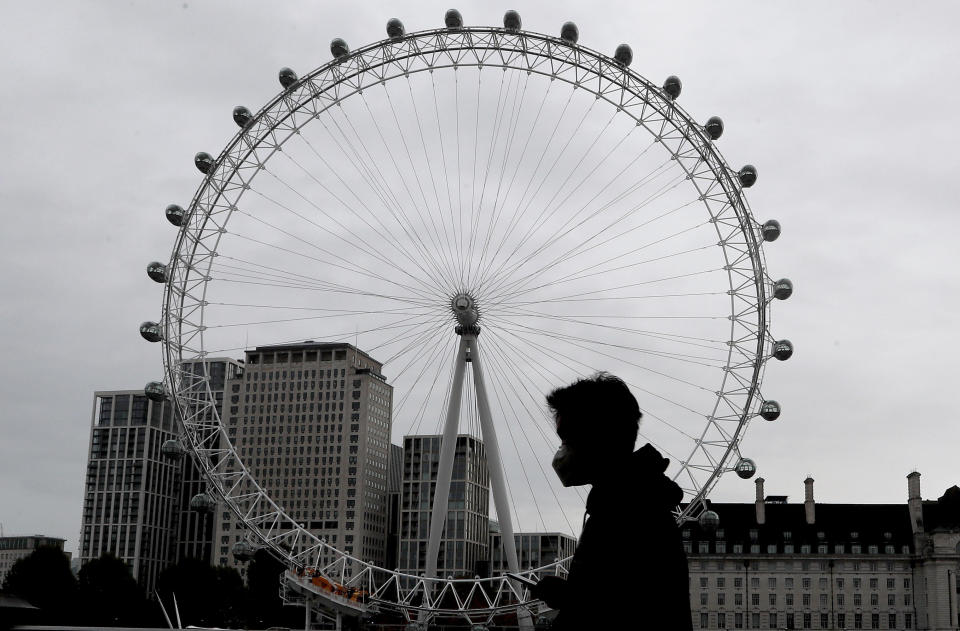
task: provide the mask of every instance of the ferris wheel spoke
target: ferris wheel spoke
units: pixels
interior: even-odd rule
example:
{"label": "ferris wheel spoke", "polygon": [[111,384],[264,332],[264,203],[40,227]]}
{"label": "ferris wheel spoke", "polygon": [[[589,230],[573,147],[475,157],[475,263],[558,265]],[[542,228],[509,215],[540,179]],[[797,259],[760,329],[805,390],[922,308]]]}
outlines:
{"label": "ferris wheel spoke", "polygon": [[[620,333],[632,334],[636,330],[621,326],[616,326],[582,320],[575,317],[558,316],[527,310],[520,310],[515,312],[497,313],[493,316],[505,322],[515,323],[511,316],[520,317],[524,319],[544,319],[577,324],[616,331]],[[630,347],[637,352],[648,352],[654,355],[683,360],[691,360],[695,363],[704,366],[722,368],[724,365],[707,364],[696,360],[725,362],[728,356],[717,357],[639,348],[640,347]],[[539,324],[536,328],[545,332],[560,335],[568,335],[562,331],[549,329]],[[574,337],[582,341],[599,344],[610,344],[598,339]],[[661,340],[677,343],[677,340],[661,336],[656,337]],[[720,350],[715,347],[705,347],[714,350]],[[644,335],[648,337],[654,336]]]}
{"label": "ferris wheel spoke", "polygon": [[[566,141],[558,150],[554,159],[541,178],[539,183],[524,208],[524,213],[537,196],[564,155],[570,145],[580,132],[584,122],[590,115],[597,101],[594,100],[583,114],[577,124],[575,128],[567,137]],[[559,126],[563,116],[567,112],[565,107],[557,124]],[[526,241],[522,238],[517,247],[521,247]],[[531,183],[536,176],[536,169],[531,176]],[[541,210],[541,217],[546,210]]]}
{"label": "ferris wheel spoke", "polygon": [[[499,331],[510,335],[525,345],[528,350],[546,357],[563,365],[573,372],[579,374],[587,374],[595,372],[598,368],[581,360],[566,354],[558,350],[555,344],[537,344],[527,339],[516,331],[508,327],[499,327]],[[705,415],[679,402],[643,387],[627,382],[633,387],[660,400],[703,418]],[[609,359],[615,359],[624,363],[630,363],[619,358],[594,351],[598,355],[604,356]],[[585,368],[586,372],[573,368],[574,364]],[[584,350],[592,351],[592,349],[580,346]],[[558,341],[554,336],[551,341]]]}
{"label": "ferris wheel spoke", "polygon": [[[320,181],[312,171],[304,166],[286,151],[280,153],[326,192],[339,202],[351,215],[360,219],[369,229],[375,233],[379,242],[391,244],[408,261],[425,273],[426,271],[415,258],[398,245],[397,241],[382,233],[354,208]],[[309,203],[326,218],[342,228],[350,235],[352,246],[358,242],[364,245],[363,251],[367,254],[383,263],[390,266],[414,280],[429,287],[425,280],[412,274],[369,243],[363,237],[347,227],[340,221],[325,211],[313,201]],[[322,231],[328,232],[327,228],[306,217],[284,206],[285,209]],[[374,215],[365,204],[361,201],[368,214]],[[335,177],[341,177],[334,170]]]}
{"label": "ferris wheel spoke", "polygon": [[[545,204],[518,242],[513,251],[490,276],[495,277],[508,278],[523,264],[538,254],[548,243],[549,239],[544,239],[544,244],[523,258],[514,261],[514,256],[521,251],[523,246],[545,226],[548,220],[555,215],[587,180],[616,150],[614,146],[593,171],[588,172],[576,187],[552,210],[548,212],[549,205],[556,196],[549,203]],[[633,160],[627,160],[625,165],[602,185],[598,187],[597,192],[554,232],[554,236],[564,228],[617,183],[623,180],[623,176],[633,163],[639,160],[655,145],[654,140],[638,152]],[[670,169],[670,160],[668,159],[615,195],[612,200],[605,203],[594,214],[603,211],[636,192]],[[524,207],[523,211],[527,211],[535,196],[534,194]],[[620,141],[625,141],[630,135],[629,131]]]}
{"label": "ferris wheel spoke", "polygon": [[500,291],[514,292],[523,291],[527,283],[563,262],[572,254],[631,215],[644,208],[678,186],[683,180],[683,176],[677,176],[641,202],[622,215],[609,220],[604,227],[554,259],[538,268],[517,279],[508,280],[511,276],[519,271],[525,263],[529,263],[535,256],[582,226],[612,204],[612,202],[599,209],[570,226],[572,218],[566,222],[546,240],[543,245],[529,255],[507,274],[500,285]]}
{"label": "ferris wheel spoke", "polygon": [[[479,259],[477,255],[480,248],[480,226],[485,208],[484,201],[491,172],[504,124],[503,118],[512,94],[516,95],[515,84],[519,84],[520,78],[518,74],[512,74],[505,81],[501,81],[498,96],[492,131],[486,153],[486,158],[483,173],[483,178],[479,196],[472,205],[473,219],[471,223],[471,230],[467,256],[469,260],[469,267],[467,275],[468,283],[473,283],[479,272]],[[505,148],[512,139],[508,131],[506,135]],[[511,121],[517,111],[511,109]],[[506,92],[502,89],[506,84]],[[478,108],[479,106],[479,92],[478,94]]]}
{"label": "ferris wheel spoke", "polygon": [[[401,176],[401,182],[409,197],[426,231],[431,238],[431,242],[444,261],[444,269],[448,275],[453,268],[453,256],[449,249],[445,252],[441,241],[440,232],[436,225],[433,213],[430,213],[430,206],[423,189],[423,185],[420,175],[420,171],[414,163],[402,124],[399,119],[389,91],[384,83],[384,93],[396,126],[396,135],[400,138],[410,169],[412,178],[416,183],[426,213],[429,221],[424,220],[419,208],[419,204],[406,184],[407,178]],[[370,108],[364,95],[360,94],[363,101],[369,114]],[[446,280],[452,284],[454,280],[451,276],[447,275]],[[394,158],[394,164],[399,175],[400,170]],[[393,155],[391,151],[391,159]]]}
{"label": "ferris wheel spoke", "polygon": [[[505,421],[499,425],[506,428],[517,459],[519,464],[541,525],[544,531],[548,530],[537,498],[537,494],[534,490],[525,466],[513,429],[514,424],[511,420],[520,418],[518,414],[506,392],[504,385],[501,380],[502,371],[489,371],[493,378],[489,380],[493,388],[494,396],[500,411],[500,418]],[[516,425],[526,441],[534,460],[538,460],[535,454],[523,428],[523,423],[519,421]],[[545,481],[550,489],[549,481],[543,473]]]}
{"label": "ferris wheel spoke", "polygon": [[[444,219],[446,214],[443,210],[443,203],[441,202],[434,175],[435,170],[431,161],[417,104],[417,100],[414,96],[410,77],[407,77],[407,88],[415,118],[426,168],[437,209],[436,218],[443,233],[442,242],[446,245],[451,272],[455,275],[457,260],[457,255]],[[420,171],[413,165],[411,157],[410,161],[412,170]],[[440,241],[440,230],[437,230],[437,240]],[[425,207],[429,208],[424,194]],[[442,152],[443,145],[441,137],[440,147]],[[430,213],[431,221],[435,215]],[[437,121],[439,129],[439,118]],[[433,92],[435,98],[435,88]]]}
{"label": "ferris wheel spoke", "polygon": [[[430,387],[424,395],[418,409],[411,417],[410,426],[406,435],[414,435],[418,434],[420,426],[428,410],[440,377],[445,371],[446,361],[453,355],[459,341],[452,337],[447,340],[446,344],[439,345],[435,354],[430,356],[428,361],[423,361],[423,366],[414,383],[420,382],[424,375],[430,373],[429,368],[433,367],[432,373],[433,377],[430,381]],[[400,412],[405,409],[405,404],[410,400],[414,391],[412,387],[401,399],[397,408],[397,415],[400,416]],[[452,386],[453,370],[447,370],[447,383],[445,392],[449,395]],[[420,357],[414,357],[411,361],[411,365]]]}
{"label": "ferris wheel spoke", "polygon": [[[582,156],[578,164],[563,182],[556,190],[551,198],[544,204],[541,214],[553,204],[562,191],[564,200],[570,199],[593,174],[612,156],[618,151],[620,147],[632,134],[636,127],[631,127],[594,167],[581,178],[578,184],[568,191],[564,190],[568,179],[584,160],[587,154]],[[510,262],[519,250],[519,245],[496,265],[491,265],[489,270],[479,283],[480,288],[485,286],[491,278],[497,278],[500,273]],[[527,191],[525,190],[519,201],[515,206],[513,214],[504,231],[505,236],[511,234],[521,216],[520,206]],[[491,259],[496,260],[507,241],[504,237]],[[563,204],[562,203],[551,211],[550,216],[556,213]],[[604,129],[611,124],[615,115],[608,122]],[[652,142],[648,147],[653,146]]]}
{"label": "ferris wheel spoke", "polygon": [[[320,121],[322,127],[338,147],[343,155],[367,185],[368,189],[376,195],[382,205],[390,214],[402,234],[423,259],[425,266],[417,264],[431,279],[435,285],[443,285],[443,274],[439,264],[434,256],[424,244],[410,229],[414,224],[406,214],[403,205],[386,181],[377,161],[350,119],[344,115],[344,119],[363,151],[361,155],[328,108],[329,119],[339,134],[340,139],[333,135],[324,120]],[[343,145],[349,147],[353,153],[348,152]]]}
{"label": "ferris wheel spoke", "polygon": [[[427,227],[427,223],[407,183],[409,179],[402,171],[393,150],[387,141],[380,123],[374,113],[362,92],[359,96],[364,107],[365,112],[390,161],[403,189],[406,193],[411,206],[416,213],[419,223],[426,231],[430,241],[430,248],[425,244],[415,229],[407,234],[425,257],[429,258],[432,267],[445,284],[450,283],[449,270],[449,264],[442,264],[444,254],[441,247]],[[372,153],[368,150],[355,126],[345,111],[341,112],[355,136],[359,139],[375,170],[381,169]],[[409,218],[404,210],[404,204],[395,197],[396,209],[409,226],[417,226]],[[409,150],[406,150],[406,140],[402,129],[398,128],[396,132],[400,136],[409,159]],[[384,93],[392,110],[393,106],[389,96],[389,91],[384,84]],[[421,184],[415,168],[412,176]],[[390,190],[389,186],[384,182],[385,189]]]}
{"label": "ferris wheel spoke", "polygon": [[[592,346],[579,342],[579,338],[568,335],[560,335],[544,331],[539,328],[531,327],[513,322],[508,326],[503,321],[498,325],[503,329],[515,332],[519,330],[533,336],[549,338],[552,342],[567,344],[622,363],[685,385],[698,390],[712,393],[713,390],[688,380],[638,363],[625,358],[598,350],[595,346],[599,343],[594,340],[587,340]],[[639,349],[611,343],[604,343],[600,345],[633,352],[641,352]],[[719,370],[722,366],[714,366]]]}
{"label": "ferris wheel spoke", "polygon": [[[462,259],[462,252],[457,234],[456,217],[454,213],[455,208],[451,191],[451,180],[446,153],[446,143],[444,138],[438,99],[438,91],[435,78],[432,73],[430,77],[433,99],[433,106],[437,135],[439,140],[441,163],[443,167],[443,179],[447,200],[447,213],[441,213],[441,218],[449,214],[450,224],[450,231],[453,236],[452,241],[453,256],[455,264],[455,270],[460,281],[460,286],[463,286]],[[458,181],[457,185],[459,188],[459,129],[454,129],[458,144],[458,171],[457,175]]]}
{"label": "ferris wheel spoke", "polygon": [[[284,252],[287,254],[320,263],[375,280],[379,280],[386,283],[424,297],[430,296],[422,290],[383,276],[354,264],[350,266],[338,263],[300,252],[246,235],[232,231],[231,236],[252,242],[265,247]],[[329,252],[324,248],[298,237],[280,229],[280,231],[324,254],[329,254],[333,259],[346,260]]]}
{"label": "ferris wheel spoke", "polygon": [[[490,241],[495,232],[498,221],[517,176],[520,171],[520,166],[536,127],[537,120],[527,125],[528,133],[512,170],[509,183],[504,190],[508,166],[515,145],[514,141],[518,135],[518,128],[522,114],[526,109],[524,103],[528,90],[530,75],[526,76],[518,104],[516,92],[510,110],[510,120],[507,125],[507,136],[500,165],[499,176],[496,177],[497,185],[489,217],[482,240],[483,244],[480,248],[480,257],[477,264],[477,283],[482,278],[480,274],[484,267],[490,246]],[[538,119],[544,103],[549,92],[549,83],[540,103],[537,114]],[[501,192],[504,196],[501,202]]]}

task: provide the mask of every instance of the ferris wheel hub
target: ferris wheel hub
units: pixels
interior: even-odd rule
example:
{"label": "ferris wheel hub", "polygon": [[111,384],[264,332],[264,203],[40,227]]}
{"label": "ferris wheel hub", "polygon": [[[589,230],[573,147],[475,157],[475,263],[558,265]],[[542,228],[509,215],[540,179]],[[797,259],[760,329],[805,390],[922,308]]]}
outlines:
{"label": "ferris wheel hub", "polygon": [[476,305],[476,301],[469,292],[460,292],[452,297],[450,306],[459,327],[466,329],[474,328],[478,324],[480,315]]}

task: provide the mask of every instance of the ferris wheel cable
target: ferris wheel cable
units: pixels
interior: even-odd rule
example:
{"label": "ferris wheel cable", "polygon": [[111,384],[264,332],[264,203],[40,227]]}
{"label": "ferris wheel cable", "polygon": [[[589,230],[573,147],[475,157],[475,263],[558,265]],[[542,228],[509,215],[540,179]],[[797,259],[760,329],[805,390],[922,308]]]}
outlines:
{"label": "ferris wheel cable", "polygon": [[[367,352],[370,353],[377,350],[383,349],[400,341],[403,341],[415,336],[422,337],[427,337],[427,333],[434,334],[449,324],[446,317],[440,318],[434,317],[426,320],[414,322],[405,327],[411,329],[417,326],[417,330],[412,333],[402,334],[370,346]],[[393,356],[381,363],[386,365],[391,361],[395,361],[398,356]],[[425,329],[423,327],[430,327]]]}
{"label": "ferris wheel cable", "polygon": [[[474,271],[475,254],[479,245],[477,241],[480,235],[480,222],[493,160],[503,125],[502,121],[503,115],[506,111],[510,95],[513,90],[513,78],[519,84],[519,74],[513,74],[505,81],[501,79],[496,111],[494,118],[493,130],[487,150],[487,156],[483,173],[483,181],[480,190],[480,196],[472,210],[474,219],[471,223],[471,232],[468,251],[469,265],[467,275],[468,283],[472,283],[476,275]],[[515,114],[515,110],[511,110],[511,118]],[[505,95],[503,90],[505,84],[507,88]],[[478,71],[478,83],[480,73]]]}
{"label": "ferris wheel cable", "polygon": [[[426,199],[419,171],[414,164],[404,131],[396,112],[392,98],[386,84],[383,84],[384,92],[396,125],[396,132],[399,137],[422,199],[425,211],[430,221],[430,225],[433,229],[433,233],[426,231],[429,236],[433,237],[431,240],[441,255],[445,254],[433,214],[429,211],[430,206]],[[416,202],[406,183],[407,178],[401,177],[401,182],[425,228],[428,224],[423,220]],[[453,256],[448,247],[447,257],[444,259],[446,271],[452,270],[454,265]],[[370,109],[365,96],[361,94],[361,98],[370,114]],[[446,275],[446,280],[451,283],[456,279]],[[398,175],[400,172],[397,166]]]}
{"label": "ferris wheel cable", "polygon": [[[346,263],[351,263],[361,270],[382,280],[386,279],[370,272],[358,264],[352,263],[351,259],[335,254],[276,225],[241,209],[236,209],[235,211],[276,230],[292,238]],[[353,246],[402,273],[425,285],[428,290],[438,290],[439,287],[429,285],[420,278],[414,276],[391,260],[375,250],[367,250],[352,243]],[[287,211],[322,231],[327,231],[324,227],[298,213],[284,204],[256,189],[251,189],[258,195],[277,206]],[[302,193],[296,190],[288,183],[264,166],[264,171],[295,193],[314,208],[329,218],[327,214],[312,200],[307,199]],[[353,240],[361,243],[369,248],[373,248],[363,238],[348,230]],[[418,291],[407,285],[393,281],[388,281],[415,292]],[[349,270],[350,267],[337,266]]]}
{"label": "ferris wheel cable", "polygon": [[[495,228],[499,216],[498,205],[501,209],[506,203],[506,199],[520,170],[519,166],[534,131],[536,122],[527,126],[528,130],[527,139],[522,147],[520,156],[512,171],[513,173],[501,205],[500,198],[504,183],[508,163],[512,153],[520,119],[520,113],[525,110],[524,102],[529,84],[530,75],[526,75],[523,90],[520,96],[520,104],[516,104],[516,93],[511,108],[510,122],[508,123],[507,140],[504,147],[499,176],[496,178],[498,182],[488,223],[481,249],[481,254],[478,264],[478,270],[483,268],[484,259],[490,243],[490,239]],[[549,91],[549,83],[548,89],[541,101],[538,111],[542,111],[543,104]]]}
{"label": "ferris wheel cable", "polygon": [[[526,382],[519,373],[514,365],[506,361],[506,356],[498,349],[493,353],[486,355],[492,358],[494,363],[501,369],[493,372],[495,377],[499,382],[502,375],[508,372],[513,375],[514,379],[506,382],[531,419],[535,418],[535,414],[528,408],[526,402],[514,386],[515,383],[520,383],[526,391],[528,397],[533,398],[527,387]],[[523,423],[517,423],[521,431],[534,460],[537,464],[544,479],[553,496],[561,510],[561,514],[564,520],[567,524],[568,530],[572,535],[574,531],[565,510],[558,497],[555,490],[542,466],[540,459],[529,438],[523,428]],[[519,418],[511,403],[510,406],[513,413],[513,418]],[[545,531],[549,530],[544,523],[542,514],[540,514],[541,522],[544,526]],[[532,492],[534,499],[536,498],[536,494]],[[505,424],[510,424],[505,418]],[[534,426],[537,426],[534,421]],[[537,511],[540,512],[538,507]]]}
{"label": "ferris wheel cable", "polygon": [[453,135],[456,139],[457,153],[456,169],[457,177],[457,215],[458,219],[457,228],[455,232],[458,246],[458,259],[461,261],[459,278],[460,288],[465,286],[464,268],[462,263],[463,259],[463,191],[461,157],[461,129],[460,120],[459,73],[454,72],[454,100],[455,126]]}
{"label": "ferris wheel cable", "polygon": [[[524,213],[542,188],[571,143],[580,131],[585,121],[592,111],[597,101],[595,100],[589,106],[580,119],[575,129],[567,135],[566,141],[556,153],[556,157],[544,173],[539,184],[525,206]],[[565,107],[557,124],[558,128],[566,111]],[[536,175],[536,169],[531,176],[531,184]],[[522,239],[518,247],[523,245],[524,241]],[[572,99],[573,93],[570,94]],[[480,271],[478,268],[478,275]]]}
{"label": "ferris wheel cable", "polygon": [[[504,327],[500,327],[496,331],[511,335],[534,351],[552,360],[560,363],[575,373],[582,372],[573,369],[571,365],[558,358],[558,356],[586,368],[588,374],[597,370],[596,366],[584,362],[559,351],[555,346],[549,345],[536,344],[531,341]],[[658,399],[692,413],[701,418],[705,415],[685,405],[643,387],[627,382],[633,387]],[[679,430],[689,439],[696,440],[693,436]],[[612,357],[620,362],[619,358]]]}
{"label": "ferris wheel cable", "polygon": [[[442,370],[443,353],[455,348],[456,341],[451,338],[442,345],[436,346],[428,357],[414,356],[398,372],[397,379],[402,375],[419,360],[423,360],[421,369],[412,383],[401,396],[394,411],[396,416],[400,417],[406,403],[414,393],[416,386],[430,367],[434,368],[434,376],[431,387],[424,396],[424,402],[421,406],[420,415],[425,410],[427,403],[432,395],[438,377]],[[413,427],[413,420],[409,425]]]}
{"label": "ferris wheel cable", "polygon": [[[503,202],[500,206],[500,215],[502,215],[507,203],[507,198],[512,190],[517,177],[521,169],[519,167],[527,153],[531,141],[539,123],[545,104],[555,82],[549,82],[539,105],[534,119],[528,126],[529,132],[520,155],[514,168],[510,183],[505,194]],[[517,216],[516,207],[514,213],[504,233],[509,234],[514,220]],[[495,260],[506,240],[500,240],[497,250],[492,256],[490,260]],[[478,287],[483,285],[483,279],[481,278],[478,283]],[[527,191],[525,189],[520,199],[522,200]],[[493,225],[490,229],[489,235],[493,233]],[[544,157],[541,153],[540,161]]]}
{"label": "ferris wheel cable", "polygon": [[580,248],[622,221],[627,217],[668,193],[684,181],[685,176],[681,174],[662,186],[654,193],[619,217],[612,220],[602,229],[583,241],[578,240],[579,245],[575,246],[546,264],[518,279],[507,281],[513,274],[517,273],[524,263],[531,261],[533,257],[540,253],[593,218],[615,202],[611,201],[575,224],[567,228],[571,221],[584,210],[585,206],[569,219],[539,247],[501,279],[500,288],[509,291],[524,291],[525,284],[545,272],[568,259]]}
{"label": "ferris wheel cable", "polygon": [[[566,200],[570,198],[590,176],[618,150],[620,146],[632,134],[636,127],[631,127],[628,131],[607,153],[580,181],[574,188],[565,195]],[[489,278],[497,276],[512,258],[513,254],[502,259],[498,267],[492,267],[485,277],[481,279],[479,286],[483,287]],[[525,190],[520,200],[517,204],[504,232],[506,234],[511,234],[515,221],[521,217],[520,206],[527,191]],[[550,206],[566,185],[566,179],[563,184],[555,191],[554,196],[543,205],[544,210]],[[500,242],[497,250],[491,260],[496,260],[506,240]],[[613,120],[612,116],[604,130]],[[581,161],[587,157],[585,153]]]}
{"label": "ferris wheel cable", "polygon": [[[403,206],[389,185],[385,181],[375,160],[350,119],[345,116],[345,121],[356,137],[373,168],[366,164],[363,157],[347,136],[328,108],[329,118],[347,145],[353,151],[353,155],[347,152],[337,138],[332,134],[324,121],[320,119],[320,124],[338,147],[348,161],[367,184],[368,189],[374,192],[383,206],[390,214],[410,243],[420,254],[432,269],[428,274],[435,284],[443,285],[442,272],[438,263],[427,251],[420,240],[415,238],[409,229],[413,224],[403,210]],[[311,144],[312,151],[319,153]],[[380,181],[376,181],[379,174]]]}
{"label": "ferris wheel cable", "polygon": [[[231,232],[232,236],[252,242],[263,246],[334,267],[376,280],[380,280],[424,297],[431,297],[420,290],[416,289],[402,283],[388,279],[376,273],[367,271],[360,272],[345,266],[313,256],[261,240],[236,232]],[[279,228],[278,230],[326,254],[325,249],[288,233]],[[269,226],[268,222],[262,222]]]}
{"label": "ferris wheel cable", "polygon": [[[382,243],[390,243],[399,252],[423,272],[427,272],[420,264],[418,260],[397,245],[397,241],[381,233],[350,205],[343,202],[341,198],[335,194],[319,180],[313,172],[302,165],[286,151],[281,154],[292,162],[326,191],[339,201],[350,214],[357,217],[376,233]],[[345,228],[354,240],[364,244],[373,250],[363,250],[368,254],[416,280],[426,285],[424,280],[410,273],[391,259],[372,246],[364,239],[322,210],[315,204],[311,204],[316,208],[326,217],[338,225]],[[286,207],[281,206],[322,231],[328,231],[324,227]]]}
{"label": "ferris wheel cable", "polygon": [[[279,268],[263,265],[244,259],[222,255],[217,258],[239,262],[254,269],[231,265],[219,260],[215,265],[211,266],[211,270],[218,270],[222,268],[229,273],[251,278],[258,278],[263,280],[278,279],[286,281],[298,287],[304,286],[339,293],[353,294],[360,296],[401,300],[425,307],[434,307],[436,303],[435,298],[415,300],[411,297],[390,296],[380,293],[374,293],[354,287],[333,282]],[[244,272],[252,272],[257,276],[242,274]],[[266,272],[260,271],[261,269],[270,271]]]}
{"label": "ferris wheel cable", "polygon": [[[632,329],[582,321],[566,317],[525,311],[520,311],[513,313],[498,313],[497,316],[507,322],[513,322],[510,317],[516,315],[537,317],[574,323],[579,323],[623,332],[632,333]],[[719,358],[673,352],[662,350],[647,349],[640,347],[627,347],[637,352],[686,361],[693,360],[724,361],[727,357]],[[621,347],[620,345],[616,345],[594,339],[573,337],[578,340],[599,344]],[[725,364],[717,365],[694,361],[690,363],[713,368],[722,368]],[[557,335],[569,335],[559,331],[551,330],[541,326],[534,328]]]}
{"label": "ferris wheel cable", "polygon": [[[306,291],[368,296],[375,295],[368,292],[351,291],[343,289],[332,289],[305,284],[283,283],[274,282],[269,279],[260,279],[265,282],[255,282],[260,277],[232,272],[230,276],[223,276],[211,277],[211,281],[215,281],[227,283],[294,289]],[[409,304],[421,307],[433,306],[437,303],[430,305],[404,297],[381,294],[381,299]],[[256,280],[241,280],[237,278],[248,278]]]}
{"label": "ferris wheel cable", "polygon": [[[351,315],[380,313],[392,313],[411,314],[410,310],[419,307],[401,307],[393,309],[382,309],[367,311],[361,311],[353,309],[334,309],[318,307],[309,307],[290,305],[239,303],[215,302],[217,301],[208,301],[208,305],[213,306],[223,306],[247,308],[313,311],[336,312]],[[430,312],[416,312],[415,315],[425,315]]]}
{"label": "ferris wheel cable", "polygon": [[[443,166],[443,181],[445,185],[445,190],[447,198],[447,209],[450,215],[451,232],[456,235],[456,225],[454,211],[454,205],[450,187],[451,185],[446,154],[446,143],[444,142],[443,131],[440,116],[437,89],[435,77],[431,73],[430,77],[433,97],[434,113],[439,141],[441,157],[441,162]],[[454,254],[456,262],[462,261],[462,253],[459,247],[459,241],[455,236],[453,240],[455,250]],[[462,273],[460,276],[462,286]]]}
{"label": "ferris wheel cable", "polygon": [[[424,367],[432,365],[435,366],[434,377],[429,390],[424,397],[423,402],[411,422],[411,426],[413,426],[412,435],[417,435],[424,417],[429,406],[429,402],[439,379],[440,375],[444,373],[443,355],[438,353],[435,359],[431,362],[426,362]],[[453,369],[446,372],[448,378],[446,388],[443,392],[443,397],[441,409],[445,408],[449,398],[452,388],[453,378]],[[455,351],[460,340],[452,337],[447,340],[446,346],[441,350],[449,351],[449,355],[455,355]],[[401,403],[401,407],[406,400],[406,397]]]}
{"label": "ferris wheel cable", "polygon": [[[548,214],[549,204],[553,203],[554,198],[542,207],[540,213],[535,217],[532,225],[524,234],[515,247],[514,252],[493,272],[498,275],[503,271],[503,267],[507,265],[526,243],[548,220],[554,216],[594,172],[588,172],[572,191]],[[671,160],[667,159],[651,171],[628,186],[626,190],[620,192],[611,200],[600,208],[603,210],[624,199],[658,177],[669,170]],[[627,160],[625,165],[602,185],[592,197],[572,216],[575,217],[582,212],[612,186],[623,179],[623,174],[655,145],[655,141],[651,141],[633,160]],[[524,207],[521,212],[526,212],[542,186],[543,180],[540,186]],[[615,152],[611,150],[600,163],[597,168],[604,163]],[[620,141],[626,141],[633,129]],[[532,254],[539,253],[539,249]],[[517,267],[516,263],[511,269]]]}
{"label": "ferris wheel cable", "polygon": [[418,348],[431,340],[436,341],[436,334],[450,326],[446,318],[435,318],[430,322],[429,328],[423,329],[423,325],[419,323],[414,324],[419,328],[414,333],[400,338],[400,342],[412,337],[416,338],[383,362],[386,365],[415,348]]}
{"label": "ferris wheel cable", "polygon": [[[374,115],[365,96],[361,93],[360,98],[366,112],[390,160],[408,198],[422,226],[427,226],[410,189],[407,185],[407,178],[402,173],[393,151],[387,142],[380,124]],[[418,245],[423,255],[430,261],[432,266],[437,272],[437,277],[443,280],[440,285],[448,284],[451,280],[448,275],[450,267],[449,262],[443,263],[437,260],[429,248],[425,247],[421,240],[408,233],[412,242]],[[339,108],[343,117],[359,141],[370,161],[374,171],[380,170],[379,164],[370,152],[349,116],[343,109]],[[398,198],[394,195],[395,202],[401,215],[407,217]],[[436,241],[431,242],[442,257],[442,249]],[[384,84],[384,91],[392,107],[392,103],[389,99],[389,92]],[[402,133],[402,128],[397,130],[406,146]],[[389,186],[384,182],[385,190],[390,190]],[[416,225],[407,218],[409,225]]]}
{"label": "ferris wheel cable", "polygon": [[[408,75],[407,82],[408,93],[413,107],[414,117],[416,121],[420,140],[420,144],[427,167],[427,172],[436,203],[437,213],[440,225],[443,231],[443,240],[447,246],[449,257],[449,262],[455,267],[457,256],[445,223],[443,219],[444,214],[442,210],[442,206],[434,177],[435,170],[429,156],[423,131],[423,127],[420,117],[409,76]],[[410,161],[411,168],[416,172],[420,170],[414,167],[413,162],[408,149],[408,157]],[[429,205],[426,200],[426,196],[421,188],[421,193],[424,198],[425,207],[429,210]],[[436,238],[440,239],[439,230]],[[431,223],[433,219],[433,214],[431,213]]]}
{"label": "ferris wheel cable", "polygon": [[[678,383],[684,384],[701,391],[713,393],[714,391],[699,384],[643,365],[620,357],[599,351],[594,347],[576,343],[574,340],[581,339],[567,334],[561,335],[544,331],[540,328],[526,326],[513,322],[509,323],[514,326],[526,331],[531,335],[547,338],[558,343],[565,343],[629,365]],[[605,343],[601,345],[636,352],[637,349],[623,345],[619,345],[611,343]],[[514,332],[518,329],[512,329],[501,322],[500,327]],[[594,340],[585,340],[591,344],[599,344]],[[723,367],[715,366],[719,369]]]}
{"label": "ferris wheel cable", "polygon": [[[550,531],[547,527],[537,500],[537,495],[534,491],[525,467],[523,458],[520,454],[520,451],[513,433],[512,425],[514,424],[506,419],[517,419],[518,416],[511,402],[507,399],[507,404],[510,408],[511,416],[506,416],[506,410],[503,405],[503,398],[501,394],[503,390],[503,385],[500,381],[501,374],[500,371],[491,371],[493,377],[490,381],[493,386],[494,394],[501,412],[500,418],[504,420],[500,425],[506,427],[519,463],[537,514],[544,531]],[[523,433],[522,423],[517,423],[519,428]],[[537,460],[536,454],[530,447],[535,460]],[[529,438],[527,442],[529,447]]]}

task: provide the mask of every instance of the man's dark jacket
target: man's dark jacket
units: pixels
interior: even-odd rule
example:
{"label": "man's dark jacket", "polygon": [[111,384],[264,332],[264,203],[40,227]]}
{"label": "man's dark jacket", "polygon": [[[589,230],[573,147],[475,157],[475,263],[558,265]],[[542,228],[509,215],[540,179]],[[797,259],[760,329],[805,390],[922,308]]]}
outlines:
{"label": "man's dark jacket", "polygon": [[559,613],[552,628],[556,631],[656,630],[686,631],[692,628],[689,594],[687,562],[675,517],[671,513],[684,498],[679,486],[663,474],[670,462],[648,443],[612,467],[608,475],[595,483],[587,498],[586,509],[589,516],[581,533],[565,587]]}

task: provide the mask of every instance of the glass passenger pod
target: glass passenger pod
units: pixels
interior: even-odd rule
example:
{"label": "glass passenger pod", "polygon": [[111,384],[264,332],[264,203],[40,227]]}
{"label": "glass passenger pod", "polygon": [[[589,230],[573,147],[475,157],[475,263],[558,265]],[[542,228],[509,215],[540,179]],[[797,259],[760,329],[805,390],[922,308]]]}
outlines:
{"label": "glass passenger pod", "polygon": [[578,28],[574,22],[568,21],[562,25],[560,33],[561,39],[571,44],[576,44],[578,40],[579,36]]}
{"label": "glass passenger pod", "polygon": [[202,492],[193,496],[190,501],[190,509],[197,512],[204,513],[212,513],[216,506],[216,502],[207,492]]}
{"label": "glass passenger pod", "polygon": [[712,116],[707,121],[704,128],[708,136],[713,140],[717,140],[722,136],[724,129],[724,125],[722,119],[717,116]]}
{"label": "glass passenger pod", "polygon": [[788,340],[780,340],[775,342],[774,346],[773,355],[777,360],[783,361],[788,359],[792,356],[794,349],[792,343]]}
{"label": "glass passenger pod", "polygon": [[781,413],[781,406],[776,400],[765,400],[760,407],[759,415],[767,421],[772,421],[777,419]]}
{"label": "glass passenger pod", "polygon": [[158,342],[162,340],[162,332],[159,324],[151,321],[146,321],[140,324],[139,330],[142,337],[149,342]]}
{"label": "glass passenger pod", "polygon": [[153,261],[147,265],[146,270],[149,277],[157,283],[165,283],[167,279],[166,272],[166,265],[157,261]]}
{"label": "glass passenger pod", "polygon": [[163,383],[158,381],[150,381],[144,387],[144,393],[147,398],[153,401],[162,402],[167,398],[165,389]]}
{"label": "glass passenger pod", "polygon": [[682,81],[676,76],[671,74],[664,82],[662,87],[664,92],[673,100],[677,99],[680,95],[682,90]]}
{"label": "glass passenger pod", "polygon": [[735,468],[737,475],[742,479],[750,479],[756,474],[757,470],[756,462],[749,458],[741,458],[738,462]]}
{"label": "glass passenger pod", "polygon": [[632,49],[628,44],[624,43],[618,46],[615,51],[614,56],[615,61],[622,66],[626,67],[632,63],[633,57]]}

